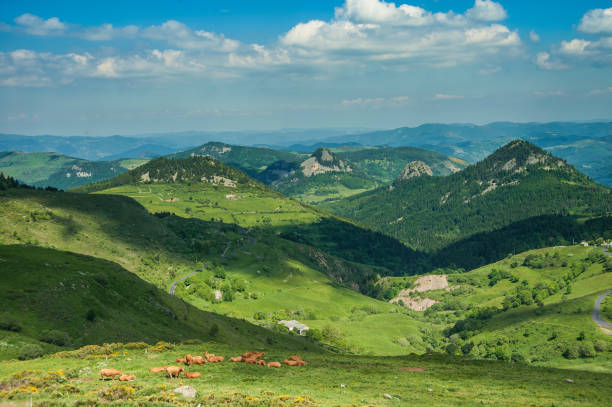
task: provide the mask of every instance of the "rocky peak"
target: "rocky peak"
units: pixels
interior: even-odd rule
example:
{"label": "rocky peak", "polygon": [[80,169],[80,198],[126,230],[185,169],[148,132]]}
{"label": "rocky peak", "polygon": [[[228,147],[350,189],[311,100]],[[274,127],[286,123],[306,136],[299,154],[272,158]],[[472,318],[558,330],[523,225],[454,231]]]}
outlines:
{"label": "rocky peak", "polygon": [[429,176],[433,176],[433,171],[425,162],[421,161],[412,161],[407,164],[397,179],[399,181],[407,180],[425,175]]}
{"label": "rocky peak", "polygon": [[318,148],[308,159],[301,163],[302,173],[308,177],[328,172],[352,172],[352,169],[349,164],[337,158],[331,151],[326,148]]}

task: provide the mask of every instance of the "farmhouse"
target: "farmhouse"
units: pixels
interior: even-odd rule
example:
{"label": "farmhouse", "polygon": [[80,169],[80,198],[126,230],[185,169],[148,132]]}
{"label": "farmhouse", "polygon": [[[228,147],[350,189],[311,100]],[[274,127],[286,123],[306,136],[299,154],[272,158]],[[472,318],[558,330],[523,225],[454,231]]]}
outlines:
{"label": "farmhouse", "polygon": [[301,335],[305,333],[305,331],[309,330],[309,327],[295,320],[282,320],[277,323],[284,325],[291,331],[295,330]]}

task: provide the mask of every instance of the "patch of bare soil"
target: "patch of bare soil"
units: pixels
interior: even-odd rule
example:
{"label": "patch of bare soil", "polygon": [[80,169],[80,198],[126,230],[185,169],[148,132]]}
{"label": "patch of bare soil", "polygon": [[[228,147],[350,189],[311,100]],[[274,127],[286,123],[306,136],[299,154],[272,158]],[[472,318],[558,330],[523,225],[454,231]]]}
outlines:
{"label": "patch of bare soil", "polygon": [[422,292],[445,289],[448,291],[456,287],[449,287],[446,275],[429,275],[418,278],[415,282],[414,288],[406,289],[402,290],[397,296],[389,301],[392,303],[396,303],[400,302],[409,308],[416,311],[424,311],[434,305],[437,301],[427,298],[411,297],[411,292]]}
{"label": "patch of bare soil", "polygon": [[414,372],[424,372],[425,370],[424,368],[420,367],[399,367],[397,368],[401,371]]}

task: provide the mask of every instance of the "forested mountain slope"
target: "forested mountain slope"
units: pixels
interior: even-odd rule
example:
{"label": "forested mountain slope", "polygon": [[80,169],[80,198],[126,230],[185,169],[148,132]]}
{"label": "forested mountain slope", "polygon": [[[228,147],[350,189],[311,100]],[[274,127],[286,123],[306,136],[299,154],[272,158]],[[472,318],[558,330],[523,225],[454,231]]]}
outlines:
{"label": "forested mountain slope", "polygon": [[391,187],[385,187],[323,206],[331,212],[371,226],[416,248],[431,251],[437,250],[477,233],[493,231],[536,216],[574,214],[584,215],[589,217],[609,214],[612,209],[612,196],[609,189],[597,184],[564,161],[525,141],[514,141],[501,148],[484,160],[457,173],[444,177],[423,176],[397,182]]}

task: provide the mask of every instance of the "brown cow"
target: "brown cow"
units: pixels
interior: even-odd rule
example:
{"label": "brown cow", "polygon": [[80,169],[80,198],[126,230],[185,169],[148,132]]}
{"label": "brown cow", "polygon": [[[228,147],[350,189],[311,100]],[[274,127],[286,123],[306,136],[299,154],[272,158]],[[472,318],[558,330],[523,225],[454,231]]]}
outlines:
{"label": "brown cow", "polygon": [[189,379],[197,378],[202,376],[203,375],[199,372],[190,372],[184,371],[185,377]]}
{"label": "brown cow", "polygon": [[280,362],[274,361],[275,362],[270,362],[266,365],[269,367],[276,368],[280,368],[281,366]]}
{"label": "brown cow", "polygon": [[286,365],[291,366],[296,366],[298,365],[298,361],[294,360],[292,360],[284,359],[283,361]]}
{"label": "brown cow", "polygon": [[191,364],[202,365],[206,363],[206,360],[201,356],[193,356],[191,362]]}
{"label": "brown cow", "polygon": [[245,359],[252,357],[250,356],[255,352],[246,352],[242,354],[242,358]]}
{"label": "brown cow", "polygon": [[122,372],[118,370],[114,369],[101,369],[100,372],[101,380],[105,380],[103,379],[110,377],[113,381],[115,378],[115,376],[121,376]]}
{"label": "brown cow", "polygon": [[237,356],[235,357],[230,357],[230,361],[233,362],[242,362],[243,360],[242,356]]}
{"label": "brown cow", "polygon": [[251,364],[255,364],[257,363],[257,359],[250,357],[251,358],[244,359],[244,362]]}
{"label": "brown cow", "polygon": [[187,362],[186,358],[184,357],[182,358],[176,358],[175,362],[179,363],[183,363],[186,364]]}
{"label": "brown cow", "polygon": [[257,365],[261,366],[265,366],[266,364],[265,360],[259,359],[261,360],[257,360]]}
{"label": "brown cow", "polygon": [[154,373],[165,372],[166,370],[166,366],[161,366],[163,367],[154,367],[149,370],[149,372]]}
{"label": "brown cow", "polygon": [[302,360],[298,360],[297,362],[298,366],[304,366],[308,364],[307,362]]}
{"label": "brown cow", "polygon": [[185,357],[185,364],[190,365],[193,363],[193,356],[191,354],[187,354]]}
{"label": "brown cow", "polygon": [[135,375],[131,374],[133,375],[121,375],[119,378],[120,381],[131,381],[135,380]]}
{"label": "brown cow", "polygon": [[185,371],[183,367],[175,366],[170,366],[166,368],[166,371],[169,377],[172,378],[176,377],[177,378],[180,376],[181,372]]}

